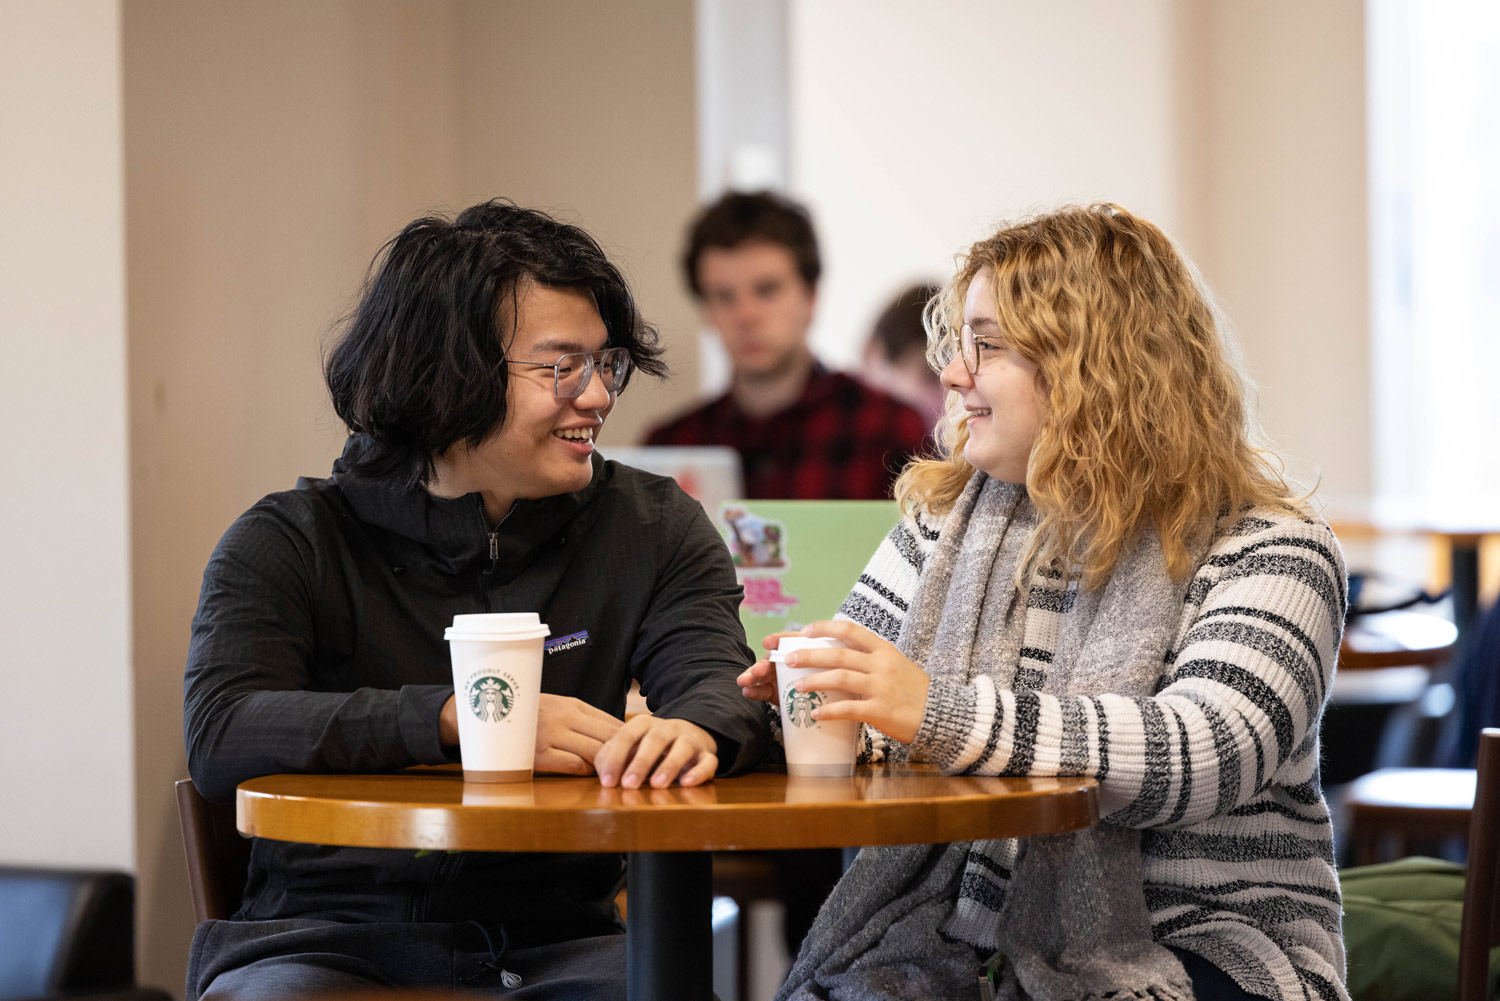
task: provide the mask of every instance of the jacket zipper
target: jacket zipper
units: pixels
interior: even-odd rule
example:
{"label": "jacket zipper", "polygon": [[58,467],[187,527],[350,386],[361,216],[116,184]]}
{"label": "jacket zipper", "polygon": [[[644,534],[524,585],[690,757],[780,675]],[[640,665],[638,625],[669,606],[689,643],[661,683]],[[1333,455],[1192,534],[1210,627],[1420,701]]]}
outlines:
{"label": "jacket zipper", "polygon": [[[488,551],[491,562],[489,569],[480,573],[479,578],[479,595],[482,606],[487,613],[493,611],[488,589],[485,585],[486,578],[494,574],[498,567],[499,555],[499,531],[516,507],[514,502],[494,528],[487,530]],[[480,514],[483,525],[483,509],[481,501]]]}

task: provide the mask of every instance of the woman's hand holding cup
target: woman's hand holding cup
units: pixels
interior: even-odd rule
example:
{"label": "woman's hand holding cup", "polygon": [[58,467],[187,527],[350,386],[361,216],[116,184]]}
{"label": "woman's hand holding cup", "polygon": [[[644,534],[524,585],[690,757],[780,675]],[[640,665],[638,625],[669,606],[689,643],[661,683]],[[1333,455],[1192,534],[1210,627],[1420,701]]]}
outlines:
{"label": "woman's hand holding cup", "polygon": [[[812,714],[818,720],[859,720],[899,741],[909,743],[914,739],[924,716],[930,680],[926,672],[890,643],[868,629],[852,622],[835,620],[815,622],[796,636],[830,637],[841,642],[844,648],[804,649],[788,654],[788,666],[801,669],[820,668],[820,673],[804,677],[795,684],[798,691],[840,690],[855,697],[820,705]],[[754,668],[740,676],[743,680]]]}

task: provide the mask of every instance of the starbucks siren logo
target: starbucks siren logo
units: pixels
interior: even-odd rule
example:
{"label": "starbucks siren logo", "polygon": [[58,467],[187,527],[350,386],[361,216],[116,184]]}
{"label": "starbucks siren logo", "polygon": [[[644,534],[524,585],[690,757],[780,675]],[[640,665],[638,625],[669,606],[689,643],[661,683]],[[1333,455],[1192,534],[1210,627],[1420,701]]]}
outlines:
{"label": "starbucks siren logo", "polygon": [[477,718],[485,722],[499,722],[507,716],[513,707],[515,699],[515,687],[512,679],[491,675],[485,675],[474,679],[469,686],[469,704]]}
{"label": "starbucks siren logo", "polygon": [[792,725],[800,727],[811,727],[817,725],[817,720],[811,715],[814,709],[825,703],[824,693],[818,691],[806,692],[799,692],[789,685],[785,694],[788,718]]}

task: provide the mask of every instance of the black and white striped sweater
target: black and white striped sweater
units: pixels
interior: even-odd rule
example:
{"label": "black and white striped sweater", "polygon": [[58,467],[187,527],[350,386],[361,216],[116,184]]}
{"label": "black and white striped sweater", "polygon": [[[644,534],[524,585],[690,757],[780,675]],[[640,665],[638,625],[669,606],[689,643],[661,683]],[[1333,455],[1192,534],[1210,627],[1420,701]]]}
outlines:
{"label": "black and white striped sweater", "polygon": [[[1200,955],[1232,976],[1246,990],[1272,999],[1346,999],[1340,899],[1329,814],[1318,780],[1318,726],[1335,665],[1346,599],[1343,557],[1330,529],[1322,521],[1262,510],[1219,524],[1208,556],[1192,580],[1154,697],[1056,696],[1038,691],[1052,655],[1045,642],[1068,607],[1052,594],[1032,592],[1018,668],[1009,688],[981,673],[968,680],[933,678],[924,719],[910,753],[952,772],[992,775],[1084,775],[1099,779],[1103,822],[1142,829],[1145,893],[1156,940]],[[895,643],[924,566],[941,533],[941,521],[903,519],[879,548],[839,613]],[[977,842],[954,920],[996,920],[1017,850],[1014,842]],[[865,756],[878,761],[888,748],[884,736],[866,727]]]}

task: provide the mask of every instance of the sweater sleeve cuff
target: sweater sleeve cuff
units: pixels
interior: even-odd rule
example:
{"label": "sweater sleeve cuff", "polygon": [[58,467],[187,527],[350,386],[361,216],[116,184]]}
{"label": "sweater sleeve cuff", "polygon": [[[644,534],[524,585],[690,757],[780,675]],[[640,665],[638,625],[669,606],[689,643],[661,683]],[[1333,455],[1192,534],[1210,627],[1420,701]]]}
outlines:
{"label": "sweater sleeve cuff", "polygon": [[945,770],[951,769],[963,750],[976,718],[977,696],[973,686],[951,679],[932,678],[930,682],[923,718],[911,745],[912,758],[935,764]]}
{"label": "sweater sleeve cuff", "polygon": [[430,685],[408,685],[400,689],[398,723],[401,738],[408,752],[416,764],[443,764],[459,761],[458,748],[445,748],[440,741],[439,722],[442,708],[453,692],[452,686]]}

